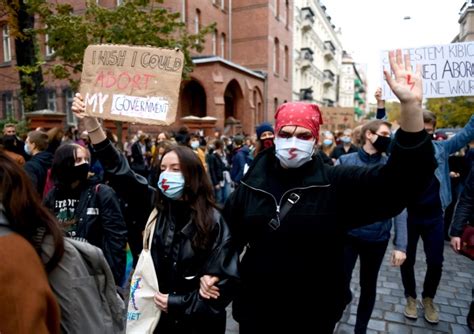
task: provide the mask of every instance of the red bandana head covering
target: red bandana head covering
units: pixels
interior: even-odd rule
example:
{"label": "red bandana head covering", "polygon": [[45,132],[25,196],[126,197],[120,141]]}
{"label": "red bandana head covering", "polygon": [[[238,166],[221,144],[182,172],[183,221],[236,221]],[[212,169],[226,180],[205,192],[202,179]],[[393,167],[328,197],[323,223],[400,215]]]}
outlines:
{"label": "red bandana head covering", "polygon": [[278,109],[275,115],[275,132],[277,135],[283,126],[300,126],[310,130],[313,136],[318,140],[319,134],[319,128],[321,124],[323,124],[322,116],[319,108],[316,104],[312,104],[301,102],[289,102],[281,105]]}

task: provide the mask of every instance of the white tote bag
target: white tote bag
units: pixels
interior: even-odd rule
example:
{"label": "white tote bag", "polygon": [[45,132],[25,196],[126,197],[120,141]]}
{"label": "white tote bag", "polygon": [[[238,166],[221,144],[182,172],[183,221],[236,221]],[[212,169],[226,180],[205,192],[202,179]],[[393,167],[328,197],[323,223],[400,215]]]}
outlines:
{"label": "white tote bag", "polygon": [[127,314],[127,328],[126,333],[137,334],[152,334],[158,323],[162,311],[157,307],[154,301],[154,296],[158,289],[158,282],[150,250],[155,228],[158,213],[155,207],[150,216],[144,231],[143,244],[143,248],[131,280],[130,293]]}

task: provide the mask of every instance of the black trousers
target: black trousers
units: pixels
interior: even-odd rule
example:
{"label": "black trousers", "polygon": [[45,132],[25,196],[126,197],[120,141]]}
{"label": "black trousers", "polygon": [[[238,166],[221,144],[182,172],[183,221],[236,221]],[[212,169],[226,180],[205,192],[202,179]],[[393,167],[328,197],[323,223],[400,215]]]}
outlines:
{"label": "black trousers", "polygon": [[388,244],[389,240],[378,242],[370,242],[349,236],[346,242],[344,251],[345,259],[346,293],[346,301],[350,303],[351,297],[350,284],[353,270],[358,258],[360,259],[360,286],[361,290],[357,312],[355,329],[355,333],[366,333],[367,326],[372,314],[376,298],[376,286],[378,275]]}

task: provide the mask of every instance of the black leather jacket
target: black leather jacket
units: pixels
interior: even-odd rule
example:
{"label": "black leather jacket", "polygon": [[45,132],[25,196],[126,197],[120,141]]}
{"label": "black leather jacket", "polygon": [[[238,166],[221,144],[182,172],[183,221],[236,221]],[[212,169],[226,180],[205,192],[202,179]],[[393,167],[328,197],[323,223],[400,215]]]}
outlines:
{"label": "black leather jacket", "polygon": [[[212,242],[206,251],[193,248],[192,241],[196,233],[196,227],[183,202],[166,200],[163,209],[158,214],[152,245],[151,252],[157,274],[160,289],[162,293],[169,294],[168,305],[168,313],[162,313],[159,325],[157,329],[158,333],[225,333],[225,308],[230,302],[235,292],[235,286],[239,278],[237,266],[238,260],[238,254],[231,246],[231,239],[229,229],[219,212],[215,209],[213,216],[214,228],[212,234]],[[220,297],[216,300],[202,299],[199,294],[200,278],[205,274],[219,277],[218,285],[220,292]]]}
{"label": "black leather jacket", "polygon": [[466,224],[474,224],[474,165],[472,165],[470,173],[466,180],[465,188],[461,194],[455,210],[451,227],[450,232],[450,236],[455,237],[462,237],[463,229]]}

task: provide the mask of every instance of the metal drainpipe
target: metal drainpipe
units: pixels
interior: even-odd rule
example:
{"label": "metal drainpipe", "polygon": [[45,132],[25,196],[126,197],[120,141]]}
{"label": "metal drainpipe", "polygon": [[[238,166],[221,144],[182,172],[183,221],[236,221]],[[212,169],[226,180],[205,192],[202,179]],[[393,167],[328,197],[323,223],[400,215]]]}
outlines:
{"label": "metal drainpipe", "polygon": [[228,57],[229,61],[232,61],[232,0],[229,0],[229,9],[228,13],[229,17],[229,39],[228,46]]}
{"label": "metal drainpipe", "polygon": [[182,19],[185,24],[186,22],[186,0],[182,0]]}
{"label": "metal drainpipe", "polygon": [[263,109],[264,107],[264,121],[268,121],[268,73],[264,73],[264,96],[263,100],[264,104]]}

